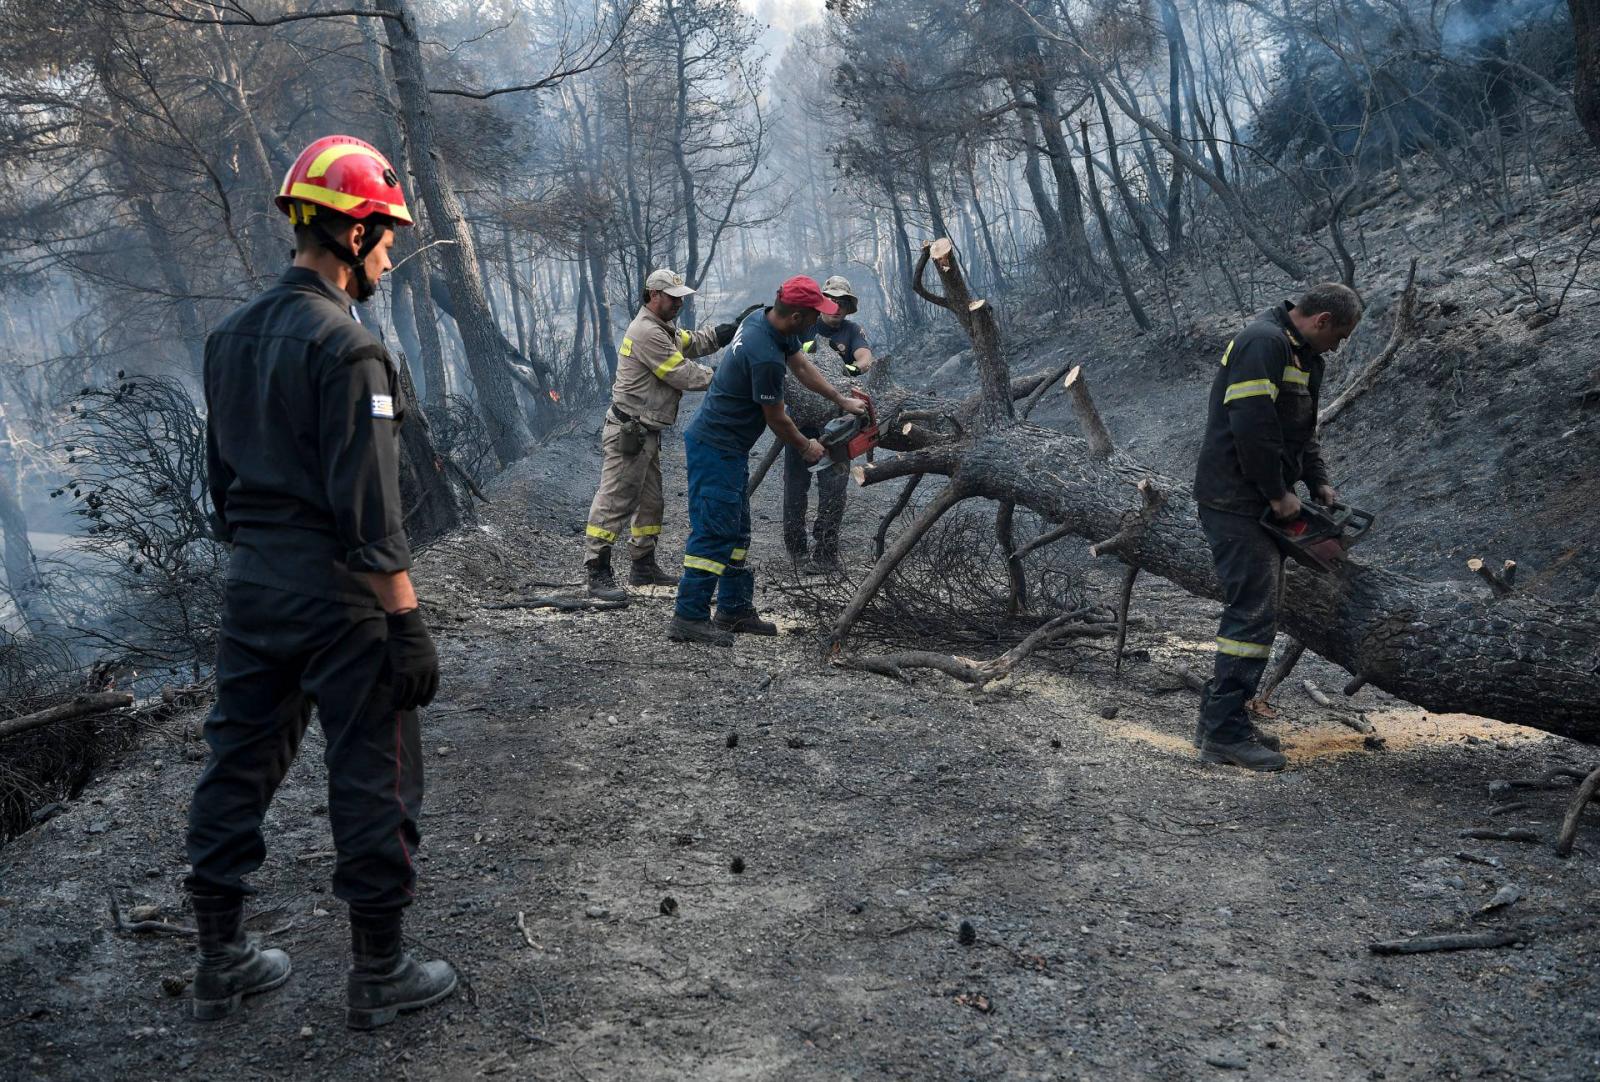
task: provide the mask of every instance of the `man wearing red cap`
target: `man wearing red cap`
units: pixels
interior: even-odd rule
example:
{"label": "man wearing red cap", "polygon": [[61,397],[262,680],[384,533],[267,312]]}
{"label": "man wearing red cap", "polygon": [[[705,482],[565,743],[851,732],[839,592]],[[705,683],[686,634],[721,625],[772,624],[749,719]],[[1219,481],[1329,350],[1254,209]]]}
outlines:
{"label": "man wearing red cap", "polygon": [[[802,350],[806,337],[820,315],[839,310],[811,277],[795,276],[781,285],[774,304],[743,319],[693,421],[685,432],[690,530],[669,638],[731,647],[735,633],[776,635],[776,625],[760,618],[754,606],[754,581],[746,562],[751,536],[747,470],[749,453],[767,428],[812,464],[823,456],[821,443],[803,436],[786,411],[783,400],[785,374],[792,373],[802,385],[851,413],[864,412],[864,402],[842,395],[821,374]],[[710,614],[714,594],[717,608],[714,621]]]}

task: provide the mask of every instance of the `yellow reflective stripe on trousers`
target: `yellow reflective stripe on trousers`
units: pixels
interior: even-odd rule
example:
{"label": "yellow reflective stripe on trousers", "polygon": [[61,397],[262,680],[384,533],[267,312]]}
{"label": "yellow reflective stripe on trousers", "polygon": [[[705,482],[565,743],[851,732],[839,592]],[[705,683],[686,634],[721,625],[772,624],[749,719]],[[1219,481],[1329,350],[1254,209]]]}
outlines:
{"label": "yellow reflective stripe on trousers", "polygon": [[621,346],[619,350],[619,355],[623,357],[627,357],[631,356],[633,345],[632,338],[624,336]]}
{"label": "yellow reflective stripe on trousers", "polygon": [[686,568],[704,571],[720,576],[726,571],[726,565],[709,559],[686,554],[683,563]]}
{"label": "yellow reflective stripe on trousers", "polygon": [[660,535],[662,527],[659,525],[651,526],[638,526],[630,527],[631,535],[635,538]]}
{"label": "yellow reflective stripe on trousers", "polygon": [[1221,361],[1222,366],[1227,366],[1232,349],[1234,345],[1234,340],[1230,340]]}
{"label": "yellow reflective stripe on trousers", "polygon": [[731,553],[731,562],[737,562],[742,561],[747,556],[748,548],[734,548]]}
{"label": "yellow reflective stripe on trousers", "polygon": [[614,542],[617,535],[613,532],[589,523],[586,527],[586,534],[591,537],[597,538],[606,542]]}
{"label": "yellow reflective stripe on trousers", "polygon": [[675,351],[664,360],[652,371],[657,378],[662,378],[681,364],[686,359],[681,351]]}
{"label": "yellow reflective stripe on trousers", "polygon": [[1216,648],[1218,653],[1247,658],[1258,658],[1265,659],[1270,655],[1271,644],[1264,645],[1245,642],[1218,636],[1216,643]]}
{"label": "yellow reflective stripe on trousers", "polygon": [[1284,383],[1305,386],[1309,386],[1310,373],[1291,365],[1285,367],[1282,378]]}
{"label": "yellow reflective stripe on trousers", "polygon": [[1271,379],[1256,379],[1232,384],[1227,387],[1224,398],[1225,404],[1241,399],[1257,396],[1268,396],[1274,401],[1278,397],[1279,389]]}

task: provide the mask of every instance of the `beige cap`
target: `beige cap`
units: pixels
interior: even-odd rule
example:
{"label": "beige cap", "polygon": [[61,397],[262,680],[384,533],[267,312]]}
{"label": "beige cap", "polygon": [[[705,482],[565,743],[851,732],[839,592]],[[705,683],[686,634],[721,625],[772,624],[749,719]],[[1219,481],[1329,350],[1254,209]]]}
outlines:
{"label": "beige cap", "polygon": [[666,292],[669,296],[680,298],[694,294],[696,290],[687,286],[683,275],[668,269],[659,269],[652,272],[646,279],[645,286],[646,290]]}
{"label": "beige cap", "polygon": [[858,299],[846,277],[835,275],[830,277],[823,283],[822,292],[831,298],[848,297],[854,302],[858,303]]}

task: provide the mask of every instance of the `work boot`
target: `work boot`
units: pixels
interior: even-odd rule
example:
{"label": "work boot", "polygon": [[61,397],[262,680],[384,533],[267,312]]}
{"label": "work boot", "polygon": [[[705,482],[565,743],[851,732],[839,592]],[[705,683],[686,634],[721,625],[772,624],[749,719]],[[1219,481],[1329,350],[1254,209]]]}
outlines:
{"label": "work boot", "polygon": [[[1256,727],[1252,721],[1250,739],[1275,752],[1281,751],[1282,746],[1281,739],[1276,735]],[[1195,748],[1201,748],[1205,740],[1205,730],[1203,721],[1197,721],[1192,743]]]}
{"label": "work boot", "polygon": [[609,555],[593,557],[585,563],[588,574],[587,592],[589,596],[601,601],[627,601],[628,593],[616,585]]}
{"label": "work boot", "polygon": [[810,575],[834,575],[841,574],[844,570],[844,566],[837,551],[818,549],[813,554],[811,558],[804,566],[804,573]]}
{"label": "work boot", "polygon": [[266,992],[284,984],[291,972],[290,958],[282,949],[261,950],[247,940],[242,930],[243,902],[240,896],[195,894],[192,898],[195,913],[200,957],[192,987],[192,1013],[195,1020],[210,1021],[225,1018],[239,1007],[244,996]]}
{"label": "work boot", "polygon": [[671,641],[698,643],[727,647],[734,646],[734,635],[729,631],[723,630],[709,620],[689,620],[674,614],[669,624],[668,636]]}
{"label": "work boot", "polygon": [[680,579],[675,576],[670,576],[659,567],[653,553],[634,559],[631,563],[629,581],[630,585],[647,587],[660,586],[676,586]]}
{"label": "work boot", "polygon": [[778,635],[778,629],[775,623],[762,619],[754,608],[741,613],[725,614],[719,609],[714,616],[712,622],[714,626],[728,632],[772,636]]}
{"label": "work boot", "polygon": [[1267,747],[1249,736],[1235,743],[1220,743],[1208,739],[1203,744],[1200,751],[1201,762],[1233,765],[1254,771],[1268,772],[1283,770],[1287,761],[1284,755]]}
{"label": "work boot", "polygon": [[418,963],[402,948],[402,910],[362,911],[350,910],[353,962],[347,978],[347,1025],[353,1029],[370,1030],[394,1021],[400,1013],[420,1010],[449,996],[457,986],[457,976],[450,963],[440,960]]}

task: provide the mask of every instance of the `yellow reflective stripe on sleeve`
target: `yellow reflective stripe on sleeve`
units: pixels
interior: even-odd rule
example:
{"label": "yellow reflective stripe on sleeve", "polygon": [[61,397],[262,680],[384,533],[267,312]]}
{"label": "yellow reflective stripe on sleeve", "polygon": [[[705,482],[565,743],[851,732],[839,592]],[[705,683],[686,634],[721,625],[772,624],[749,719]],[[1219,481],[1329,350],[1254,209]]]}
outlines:
{"label": "yellow reflective stripe on sleeve", "polygon": [[1309,385],[1310,373],[1291,365],[1285,367],[1282,378],[1284,383],[1305,386]]}
{"label": "yellow reflective stripe on sleeve", "polygon": [[802,352],[811,353],[814,351],[815,343],[814,339],[806,342],[802,346]]}
{"label": "yellow reflective stripe on sleeve", "polygon": [[617,535],[613,532],[589,523],[586,527],[586,534],[591,537],[597,538],[606,542],[614,542]]}
{"label": "yellow reflective stripe on sleeve", "polygon": [[731,562],[737,562],[742,561],[747,556],[748,548],[734,548],[731,553]]}
{"label": "yellow reflective stripe on sleeve", "polygon": [[683,561],[686,568],[704,571],[720,576],[726,571],[726,565],[712,560],[686,554]]}
{"label": "yellow reflective stripe on sleeve", "polygon": [[652,372],[658,378],[663,378],[670,372],[682,364],[685,359],[684,354],[680,351],[676,351],[664,359]]}
{"label": "yellow reflective stripe on sleeve", "polygon": [[692,342],[692,335],[689,331],[680,329],[678,332],[678,341],[680,349],[685,348]]}
{"label": "yellow reflective stripe on sleeve", "polygon": [[626,336],[622,339],[622,343],[618,354],[623,357],[627,357],[631,356],[633,346],[633,342],[631,338]]}
{"label": "yellow reflective stripe on sleeve", "polygon": [[1221,361],[1222,366],[1227,366],[1232,349],[1234,345],[1234,340],[1230,340]]}
{"label": "yellow reflective stripe on sleeve", "polygon": [[1217,652],[1228,655],[1249,658],[1267,658],[1270,653],[1270,644],[1264,645],[1245,642],[1218,636],[1216,643]]}
{"label": "yellow reflective stripe on sleeve", "polygon": [[638,526],[630,527],[631,535],[635,538],[660,535],[662,527],[659,525],[651,526]]}
{"label": "yellow reflective stripe on sleeve", "polygon": [[1225,404],[1241,399],[1257,396],[1267,396],[1274,400],[1278,397],[1279,389],[1275,383],[1269,379],[1258,379],[1231,384],[1226,388],[1224,399]]}

